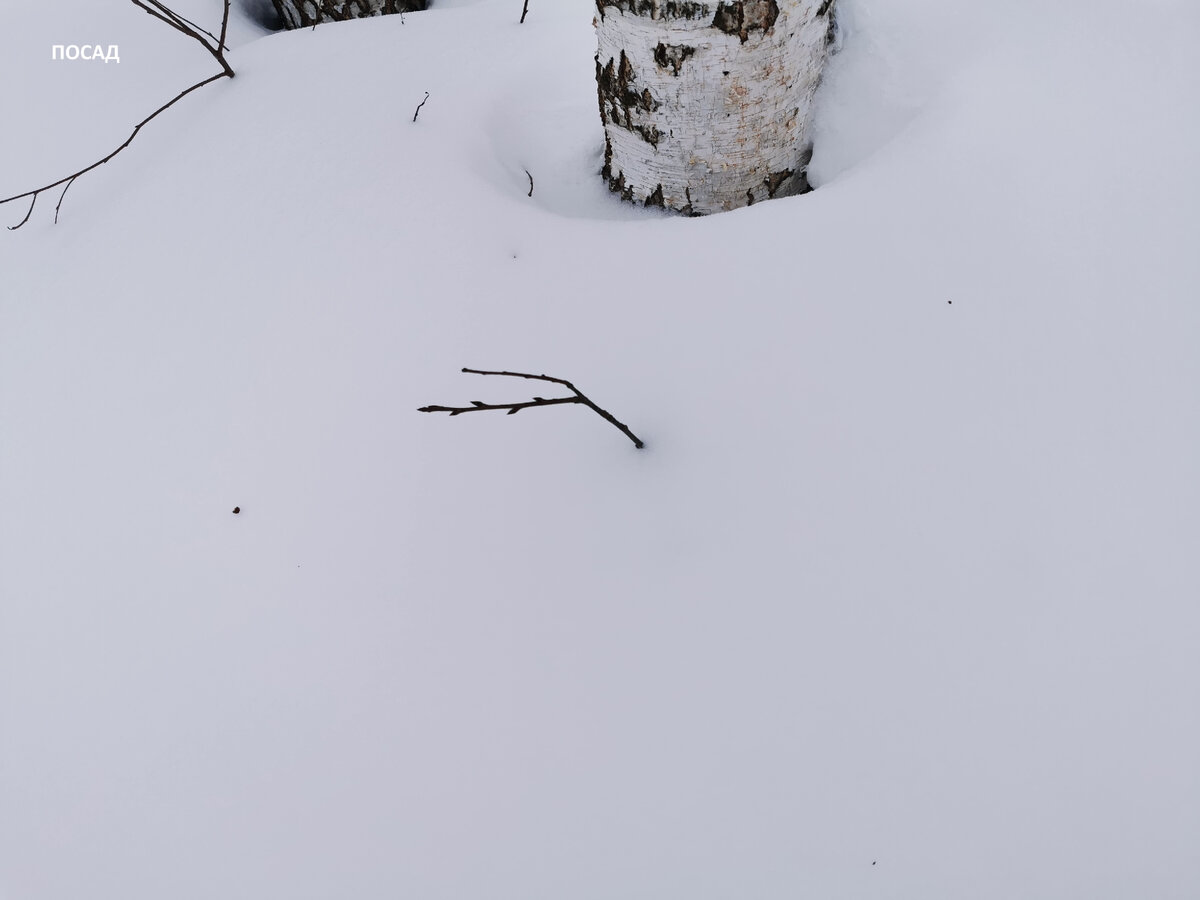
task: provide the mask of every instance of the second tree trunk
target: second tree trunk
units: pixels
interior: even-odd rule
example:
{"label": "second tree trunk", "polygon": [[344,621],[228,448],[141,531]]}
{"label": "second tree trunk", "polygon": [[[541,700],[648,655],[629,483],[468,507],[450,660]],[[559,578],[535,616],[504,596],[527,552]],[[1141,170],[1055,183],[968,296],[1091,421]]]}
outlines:
{"label": "second tree trunk", "polygon": [[688,0],[598,0],[596,72],[600,110],[607,138],[603,174],[612,189],[628,200],[699,215],[723,211],[808,190],[806,170],[812,151],[811,123],[813,98],[828,54],[833,0],[723,0],[713,3]]}

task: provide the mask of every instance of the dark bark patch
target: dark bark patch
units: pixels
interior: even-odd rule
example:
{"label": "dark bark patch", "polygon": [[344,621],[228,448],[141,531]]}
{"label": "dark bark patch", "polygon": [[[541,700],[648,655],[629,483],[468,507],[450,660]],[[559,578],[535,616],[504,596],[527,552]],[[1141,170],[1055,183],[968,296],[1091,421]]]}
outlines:
{"label": "dark bark patch", "polygon": [[599,53],[595,58],[595,64],[597,88],[597,93],[600,116],[603,124],[608,125],[607,106],[607,100],[604,89],[605,68],[602,67],[599,58]]}
{"label": "dark bark patch", "polygon": [[660,130],[654,125],[637,125],[632,130],[642,138],[646,142],[650,144],[657,149],[658,144],[662,136]]}
{"label": "dark bark patch", "polygon": [[738,36],[742,44],[748,40],[750,32],[757,31],[767,32],[773,27],[778,17],[779,9],[776,0],[723,0],[719,3],[711,25],[715,28],[727,34]]}
{"label": "dark bark patch", "polygon": [[429,0],[357,0],[271,0],[285,27],[293,28],[310,27],[325,21],[337,21],[425,10]]}
{"label": "dark bark patch", "polygon": [[764,180],[767,191],[768,198],[774,198],[776,194],[784,183],[791,179],[794,174],[793,170],[786,169],[779,172],[769,174]]}
{"label": "dark bark patch", "polygon": [[654,126],[642,126],[635,123],[634,116],[655,111],[661,105],[653,96],[648,87],[639,92],[635,88],[636,73],[625,52],[621,51],[619,59],[611,58],[603,67],[596,57],[596,70],[598,99],[602,121],[605,125],[616,125],[638,133],[646,140],[656,146],[660,135]]}
{"label": "dark bark patch", "polygon": [[673,19],[692,20],[706,19],[712,14],[711,7],[708,3],[691,0],[656,0],[603,0],[597,0],[597,9],[602,21],[607,8],[612,8],[631,14],[661,20],[669,20]]}
{"label": "dark bark patch", "polygon": [[660,182],[654,191],[645,199],[644,207],[654,207],[665,208],[664,199],[663,188]]}
{"label": "dark bark patch", "polygon": [[828,14],[828,23],[826,37],[826,45],[835,48],[835,53],[838,44],[839,34],[838,9],[834,4],[834,0],[827,0],[818,11],[817,16]]}
{"label": "dark bark patch", "polygon": [[677,77],[683,65],[696,51],[695,47],[684,45],[671,45],[660,42],[654,49],[654,59],[658,66],[663,69],[670,68],[673,75]]}
{"label": "dark bark patch", "polygon": [[618,172],[614,178],[610,167],[606,176],[606,181],[611,192],[619,195],[622,200],[629,202],[634,202],[634,187],[626,183],[625,177],[623,172]]}

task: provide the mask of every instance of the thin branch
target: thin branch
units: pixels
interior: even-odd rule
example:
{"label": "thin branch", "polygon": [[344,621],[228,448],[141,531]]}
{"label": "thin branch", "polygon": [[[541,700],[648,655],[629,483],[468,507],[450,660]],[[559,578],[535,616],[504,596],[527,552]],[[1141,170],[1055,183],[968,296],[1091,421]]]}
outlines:
{"label": "thin branch", "polygon": [[[82,175],[95,169],[109,161],[131,144],[143,126],[192,92],[210,83],[226,77],[225,73],[219,73],[186,89],[137,124],[128,138],[118,147],[102,159],[81,170],[45,186],[0,200],[0,205],[16,200],[36,195],[72,181]],[[19,225],[10,227],[12,231],[20,227],[28,220],[28,216]]]}
{"label": "thin branch", "polygon": [[523,8],[519,24],[524,24],[529,8],[529,0],[524,0]]}
{"label": "thin branch", "polygon": [[[228,25],[230,16],[231,0],[224,0],[224,8],[220,36],[218,40],[218,48],[222,55],[222,59],[224,53],[227,49],[226,39],[228,31]],[[232,70],[229,77],[233,77]]]}
{"label": "thin branch", "polygon": [[539,375],[506,371],[475,370],[470,368],[464,367],[461,372],[489,376],[497,376],[518,377],[533,380],[540,380],[563,385],[577,394],[581,393],[567,380],[542,374]]}
{"label": "thin branch", "polygon": [[206,35],[214,41],[219,39],[209,31],[203,28],[184,16],[170,9],[157,0],[148,0],[156,9],[161,9],[163,13],[147,10],[157,17],[166,21],[174,27],[180,30],[185,30],[183,26],[189,27],[195,31]]}
{"label": "thin branch", "polygon": [[[224,38],[228,21],[229,0],[226,0],[226,13],[223,19],[222,28],[222,34],[220,38],[184,16],[168,8],[157,0],[149,0],[154,6],[163,8],[174,19],[189,26],[197,32],[206,35],[214,41],[219,49],[223,51],[227,49]],[[179,26],[171,22],[174,28]]]}
{"label": "thin branch", "polygon": [[645,445],[630,429],[605,410],[601,408],[580,391],[569,381],[548,375],[501,371],[478,370],[464,367],[461,372],[489,376],[504,376],[543,381],[561,385],[571,391],[573,396],[548,399],[537,397],[530,401],[507,404],[486,404],[479,401],[471,401],[471,406],[461,407],[452,407],[436,405],[422,407],[417,410],[425,413],[440,412],[448,412],[451,417],[465,413],[494,410],[506,410],[509,416],[527,408],[569,404],[581,404],[591,409],[627,436],[639,450]]}
{"label": "thin branch", "polygon": [[429,98],[430,94],[426,90],[424,98],[417,106],[412,120],[415,124],[419,115],[420,110],[425,104]]}
{"label": "thin branch", "polygon": [[472,405],[468,407],[450,407],[435,405],[418,408],[422,412],[448,412],[452,417],[464,413],[492,410],[507,410],[507,414],[511,415],[523,409],[534,407],[567,404],[582,404],[583,402],[578,396],[559,398],[535,398],[531,401],[508,404],[486,404],[479,401],[470,401]]}
{"label": "thin branch", "polygon": [[152,16],[161,20],[177,30],[186,31],[185,26],[169,9],[163,8],[165,12],[159,10],[148,6],[138,0],[130,0],[136,5]]}
{"label": "thin branch", "polygon": [[[23,226],[29,220],[37,200],[40,191],[32,192],[32,198],[30,206],[24,218],[16,226],[8,226],[8,230],[16,230]],[[17,196],[10,199],[19,199]]]}
{"label": "thin branch", "polygon": [[73,176],[66,184],[55,207],[54,225],[58,223],[59,214],[63,200],[67,192],[78,176]]}
{"label": "thin branch", "polygon": [[224,0],[224,6],[220,39],[206,31],[204,31],[215,43],[211,43],[202,36],[199,29],[182,16],[167,7],[158,0],[130,0],[135,5],[201,44],[219,63],[227,77],[234,77],[234,72],[224,57],[225,41],[230,13],[231,0]]}
{"label": "thin branch", "polygon": [[30,208],[23,220],[15,226],[9,226],[9,230],[16,230],[28,222],[39,195],[43,192],[65,185],[55,209],[56,224],[63,200],[68,189],[78,177],[91,171],[108,162],[132,143],[142,127],[192,92],[222,78],[234,76],[234,72],[224,57],[224,41],[227,30],[232,0],[225,0],[220,39],[206,32],[217,43],[215,47],[193,30],[188,21],[156,0],[130,0],[149,14],[201,43],[217,60],[222,67],[222,72],[190,86],[138,123],[125,141],[102,159],[53,183],[0,200],[0,205],[28,197],[32,198]]}
{"label": "thin branch", "polygon": [[534,190],[534,181],[533,177],[530,172],[526,168],[525,173],[529,180],[529,188],[528,197],[532,197]]}

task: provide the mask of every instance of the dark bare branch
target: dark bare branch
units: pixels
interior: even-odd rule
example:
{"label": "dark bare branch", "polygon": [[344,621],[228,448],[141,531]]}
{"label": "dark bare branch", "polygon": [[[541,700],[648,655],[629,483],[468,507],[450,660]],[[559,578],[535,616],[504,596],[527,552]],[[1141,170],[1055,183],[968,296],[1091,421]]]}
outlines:
{"label": "dark bare branch", "polygon": [[533,197],[534,187],[534,181],[533,177],[530,172],[526,168],[525,173],[529,180],[529,191],[527,195],[529,197]]}
{"label": "dark bare branch", "polygon": [[211,44],[202,37],[189,22],[157,0],[130,0],[149,14],[201,43],[222,66],[222,72],[201,81],[185,89],[136,125],[130,135],[120,146],[98,161],[50,184],[0,200],[0,205],[27,197],[31,198],[31,206],[24,219],[15,226],[9,226],[9,230],[16,230],[28,222],[39,195],[45,191],[64,186],[55,210],[55,223],[57,223],[63,200],[68,189],[77,178],[105,164],[130,145],[140,131],[142,127],[192,92],[222,78],[234,78],[234,72],[225,59],[225,40],[231,8],[231,0],[225,0],[220,39],[206,32],[217,43]]}
{"label": "dark bare branch", "polygon": [[197,32],[211,38],[215,45],[223,49],[227,49],[223,37],[219,37],[206,29],[203,28],[191,20],[182,15],[172,11],[175,16],[182,22],[189,26]]}
{"label": "dark bare branch", "polygon": [[471,401],[471,406],[453,407],[436,405],[422,407],[417,410],[425,413],[440,412],[449,413],[451,417],[465,413],[495,410],[505,410],[507,415],[513,415],[523,409],[568,404],[578,404],[587,406],[627,436],[639,450],[645,445],[630,429],[605,410],[598,406],[567,380],[542,374],[537,374],[502,371],[478,370],[464,367],[461,372],[489,376],[504,376],[543,381],[561,385],[571,391],[574,396],[548,399],[537,397],[530,401],[507,404],[486,404],[479,401]]}
{"label": "dark bare branch", "polygon": [[576,396],[561,398],[535,398],[531,401],[508,404],[486,404],[479,401],[471,401],[472,406],[464,407],[428,406],[419,408],[419,412],[446,412],[453,416],[465,413],[494,410],[506,410],[510,415],[526,408],[566,404],[582,404],[583,400]]}
{"label": "dark bare branch", "polygon": [[412,121],[415,123],[419,115],[420,110],[425,104],[429,98],[430,95],[429,92],[425,92],[424,99],[420,102],[416,108]]}
{"label": "dark bare branch", "polygon": [[[224,8],[220,36],[218,40],[218,47],[222,55],[222,59],[224,53],[227,48],[226,40],[228,31],[228,25],[230,16],[231,0],[224,0]],[[229,77],[233,77],[232,70]]]}
{"label": "dark bare branch", "polygon": [[137,6],[152,16],[164,22],[177,30],[185,31],[185,25],[178,18],[160,11],[147,5],[139,0],[130,0]]}
{"label": "dark bare branch", "polygon": [[519,24],[523,24],[524,23],[529,10],[529,0],[524,0],[523,8]]}
{"label": "dark bare branch", "polygon": [[[30,218],[37,200],[40,191],[34,191],[32,195],[31,203],[25,217],[16,226],[8,226],[8,230],[16,230],[23,226]],[[13,199],[21,199],[18,197],[14,197]],[[29,195],[21,195],[25,197]]]}
{"label": "dark bare branch", "polygon": [[[225,41],[230,13],[230,0],[224,0],[224,5],[221,33],[219,38],[193,24],[158,0],[130,0],[133,4],[201,44],[219,63],[227,77],[234,77],[234,73],[224,56],[226,48]],[[206,40],[203,35],[207,35],[212,41]]]}
{"label": "dark bare branch", "polygon": [[465,367],[460,370],[464,373],[476,374],[488,376],[499,376],[516,377],[533,380],[540,380],[563,385],[577,394],[579,393],[572,383],[567,380],[541,374],[540,375],[505,371],[498,371],[478,370]]}
{"label": "dark bare branch", "polygon": [[62,203],[68,190],[78,176],[75,176],[68,180],[60,196],[58,203],[56,204],[55,211],[54,223],[57,224]]}
{"label": "dark bare branch", "polygon": [[[108,162],[131,144],[143,126],[192,92],[210,83],[226,77],[224,73],[219,73],[186,89],[137,124],[128,138],[119,146],[102,159],[72,174],[45,186],[0,200],[0,205],[26,197],[35,197],[40,193],[68,183]],[[10,231],[18,228],[28,220],[28,216],[19,225],[10,227]]]}

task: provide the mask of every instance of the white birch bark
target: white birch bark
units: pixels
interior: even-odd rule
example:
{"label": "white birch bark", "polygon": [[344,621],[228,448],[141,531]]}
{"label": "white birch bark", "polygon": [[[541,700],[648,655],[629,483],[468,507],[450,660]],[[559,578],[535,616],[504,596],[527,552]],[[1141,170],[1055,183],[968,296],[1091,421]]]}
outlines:
{"label": "white birch bark", "polygon": [[770,198],[807,191],[806,169],[812,150],[811,123],[813,99],[827,55],[832,30],[833,0],[596,0],[598,49],[596,65],[600,111],[607,137],[603,177],[624,199],[700,215],[733,209]]}
{"label": "white birch bark", "polygon": [[426,8],[427,0],[271,0],[286,29],[292,29],[312,26],[324,21],[335,21],[421,10]]}

